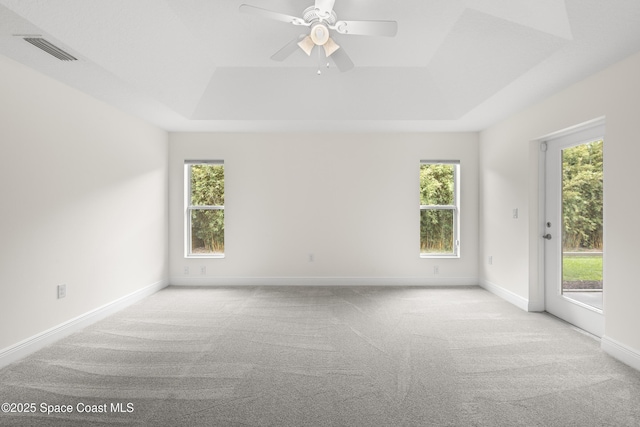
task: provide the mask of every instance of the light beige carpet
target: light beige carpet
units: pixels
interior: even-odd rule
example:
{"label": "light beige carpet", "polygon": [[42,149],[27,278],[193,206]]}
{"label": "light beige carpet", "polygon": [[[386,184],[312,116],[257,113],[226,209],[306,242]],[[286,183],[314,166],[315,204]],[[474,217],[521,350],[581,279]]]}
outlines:
{"label": "light beige carpet", "polygon": [[80,425],[344,426],[640,426],[640,373],[603,354],[596,339],[547,314],[524,312],[480,288],[286,287],[217,288],[180,288],[170,287],[25,359],[0,370],[0,402],[35,403],[35,413],[0,413],[0,425]]}

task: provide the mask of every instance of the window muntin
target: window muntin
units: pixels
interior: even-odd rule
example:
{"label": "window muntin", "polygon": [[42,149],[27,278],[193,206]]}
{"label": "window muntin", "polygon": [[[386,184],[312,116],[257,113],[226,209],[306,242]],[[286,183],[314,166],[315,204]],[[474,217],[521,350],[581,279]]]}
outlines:
{"label": "window muntin", "polygon": [[224,257],[224,163],[220,161],[185,161],[186,195],[186,257]]}
{"label": "window muntin", "polygon": [[459,161],[421,161],[420,168],[420,257],[459,257]]}

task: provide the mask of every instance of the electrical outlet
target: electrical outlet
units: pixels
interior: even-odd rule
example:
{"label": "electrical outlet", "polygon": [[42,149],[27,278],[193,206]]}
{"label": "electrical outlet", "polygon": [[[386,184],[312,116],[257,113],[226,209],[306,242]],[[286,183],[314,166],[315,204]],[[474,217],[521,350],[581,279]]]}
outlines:
{"label": "electrical outlet", "polygon": [[57,297],[58,299],[65,298],[66,296],[66,284],[61,284],[57,286]]}
{"label": "electrical outlet", "polygon": [[439,274],[439,266],[435,265],[433,270],[434,272],[434,274]]}
{"label": "electrical outlet", "polygon": [[184,266],[183,271],[183,273],[185,276],[190,274],[189,268],[188,266]]}
{"label": "electrical outlet", "polygon": [[489,256],[488,257],[488,264],[491,265],[493,264],[493,256],[491,255]]}
{"label": "electrical outlet", "polygon": [[514,219],[518,219],[518,208],[514,208],[512,212],[513,218]]}
{"label": "electrical outlet", "polygon": [[206,266],[201,266],[200,269],[200,274],[202,275],[206,275]]}
{"label": "electrical outlet", "polygon": [[310,262],[314,262],[314,254],[310,253],[308,256],[308,261]]}

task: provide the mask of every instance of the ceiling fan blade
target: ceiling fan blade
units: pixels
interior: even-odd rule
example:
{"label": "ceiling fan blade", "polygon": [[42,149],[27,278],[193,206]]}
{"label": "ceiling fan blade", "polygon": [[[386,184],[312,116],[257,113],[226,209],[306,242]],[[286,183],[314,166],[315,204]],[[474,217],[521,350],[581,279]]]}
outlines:
{"label": "ceiling fan blade", "polygon": [[306,23],[303,19],[293,16],[280,13],[246,4],[242,4],[239,8],[240,12],[257,15],[271,19],[296,25],[309,26],[310,24]]}
{"label": "ceiling fan blade", "polygon": [[338,21],[331,28],[342,34],[359,35],[383,36],[394,37],[397,33],[398,25],[396,21]]}
{"label": "ceiling fan blade", "polygon": [[354,64],[346,53],[343,48],[341,48],[332,53],[331,57],[339,70],[343,72],[350,70],[354,67]]}
{"label": "ceiling fan blade", "polygon": [[314,7],[323,15],[329,16],[330,15],[334,5],[335,1],[336,0],[315,0],[315,5]]}
{"label": "ceiling fan blade", "polygon": [[272,60],[279,61],[283,61],[292,54],[298,49],[298,42],[303,39],[307,35],[302,34],[291,41],[273,55],[271,57]]}

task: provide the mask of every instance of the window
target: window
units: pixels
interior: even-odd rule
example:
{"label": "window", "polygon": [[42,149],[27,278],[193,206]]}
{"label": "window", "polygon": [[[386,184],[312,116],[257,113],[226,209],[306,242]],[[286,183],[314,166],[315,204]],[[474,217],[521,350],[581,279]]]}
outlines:
{"label": "window", "polygon": [[458,188],[459,178],[459,161],[421,161],[420,168],[420,257],[459,257],[459,192]]}
{"label": "window", "polygon": [[224,253],[224,165],[223,161],[185,161],[186,213],[186,257],[222,257]]}

